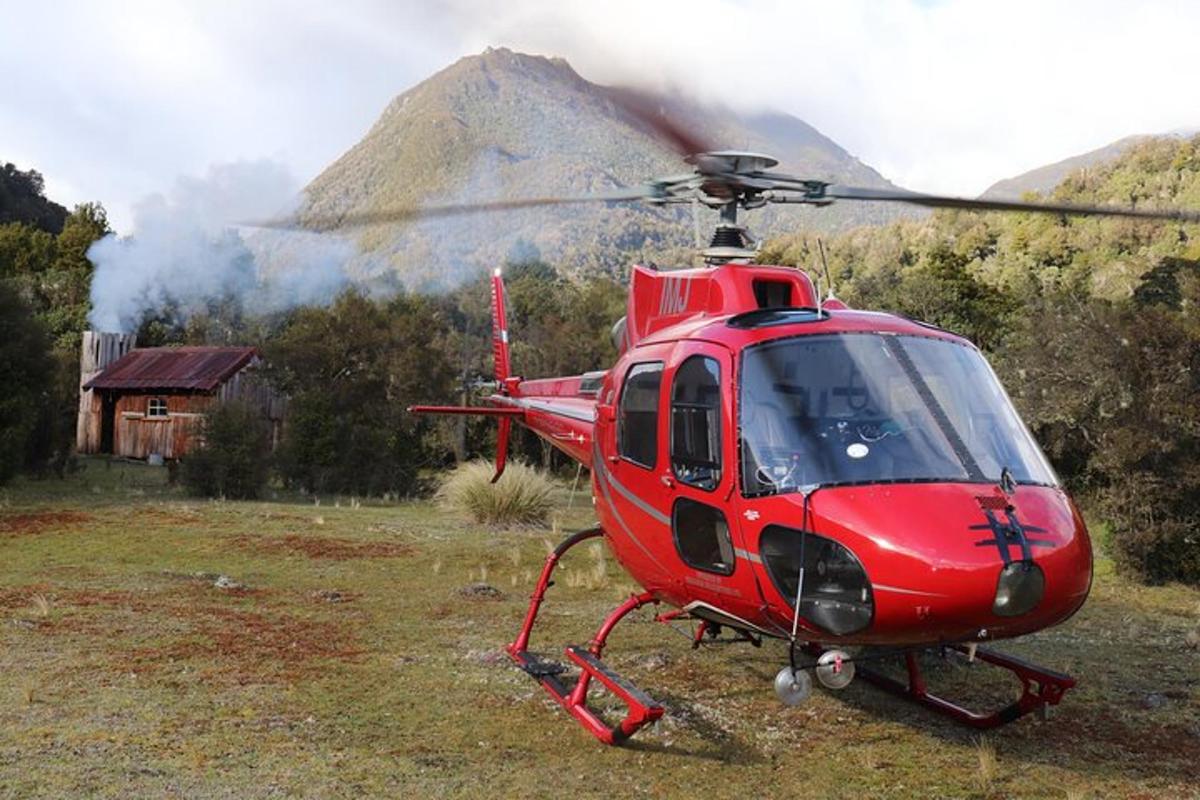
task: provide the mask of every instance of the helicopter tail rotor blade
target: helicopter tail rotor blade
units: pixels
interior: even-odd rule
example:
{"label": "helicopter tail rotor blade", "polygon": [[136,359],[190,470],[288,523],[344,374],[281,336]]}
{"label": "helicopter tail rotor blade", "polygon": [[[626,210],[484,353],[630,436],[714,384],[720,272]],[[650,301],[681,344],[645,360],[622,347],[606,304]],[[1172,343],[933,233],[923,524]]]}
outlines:
{"label": "helicopter tail rotor blade", "polygon": [[926,194],[897,189],[882,189],[829,185],[824,188],[821,195],[830,199],[864,201],[897,202],[933,208],[945,208],[969,210],[1044,213],[1063,215],[1108,216],[1180,221],[1185,222],[1200,222],[1200,212],[1180,209],[1165,209],[1161,210],[1114,206],[1032,202],[969,198]]}
{"label": "helicopter tail rotor blade", "polygon": [[482,202],[391,209],[343,214],[338,216],[306,215],[236,223],[241,227],[283,230],[301,230],[319,232],[327,232],[341,229],[400,223],[425,219],[542,207],[605,202],[626,202],[642,200],[655,196],[651,187],[637,187],[602,193],[571,196],[528,198]]}

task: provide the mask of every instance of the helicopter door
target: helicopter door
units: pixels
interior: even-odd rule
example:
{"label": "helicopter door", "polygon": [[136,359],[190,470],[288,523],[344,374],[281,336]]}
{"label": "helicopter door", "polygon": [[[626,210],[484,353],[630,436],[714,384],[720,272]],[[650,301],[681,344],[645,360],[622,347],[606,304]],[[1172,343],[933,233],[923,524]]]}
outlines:
{"label": "helicopter door", "polygon": [[752,566],[745,558],[746,551],[730,503],[735,472],[733,419],[730,406],[731,360],[727,349],[707,343],[681,343],[671,356],[662,380],[666,411],[666,458],[661,459],[660,478],[669,507],[673,554],[692,603],[693,614],[721,622],[741,621],[755,623],[763,607]]}
{"label": "helicopter door", "polygon": [[611,516],[607,522],[617,534],[610,539],[618,558],[647,588],[662,589],[673,593],[674,574],[667,556],[670,551],[669,509],[664,496],[665,488],[659,478],[666,462],[665,437],[663,433],[663,374],[670,346],[661,345],[637,349],[638,359],[620,365],[614,376],[614,386],[608,390],[598,409],[597,443],[598,455],[593,467],[597,489]]}

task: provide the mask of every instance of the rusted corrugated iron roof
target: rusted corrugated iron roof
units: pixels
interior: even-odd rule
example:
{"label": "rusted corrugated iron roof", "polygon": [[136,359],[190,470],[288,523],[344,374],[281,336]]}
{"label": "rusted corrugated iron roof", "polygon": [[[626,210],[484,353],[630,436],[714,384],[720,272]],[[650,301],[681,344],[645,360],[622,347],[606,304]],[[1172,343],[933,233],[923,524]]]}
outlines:
{"label": "rusted corrugated iron roof", "polygon": [[84,387],[105,390],[120,390],[125,389],[156,390],[212,391],[248,364],[258,354],[255,347],[222,347],[190,346],[134,349],[110,365]]}

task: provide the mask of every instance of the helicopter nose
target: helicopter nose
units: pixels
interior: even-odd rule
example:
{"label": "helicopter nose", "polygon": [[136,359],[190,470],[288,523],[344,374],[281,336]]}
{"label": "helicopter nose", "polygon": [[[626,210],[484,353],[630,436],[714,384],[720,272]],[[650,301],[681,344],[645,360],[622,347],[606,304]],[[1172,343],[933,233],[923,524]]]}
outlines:
{"label": "helicopter nose", "polygon": [[[1017,486],[1010,497],[978,484],[912,484],[830,488],[816,494],[811,505],[812,532],[841,544],[861,566],[866,580],[854,586],[870,605],[870,625],[851,631],[822,626],[825,631],[864,643],[904,643],[975,640],[1020,635],[1064,621],[1083,603],[1091,583],[1091,546],[1082,520],[1064,492],[1053,487]],[[768,529],[764,529],[759,538],[766,569],[771,572]],[[810,590],[804,590],[805,618],[814,619],[807,612]],[[849,587],[845,575],[839,575],[838,586]],[[849,596],[833,598],[845,606]]]}

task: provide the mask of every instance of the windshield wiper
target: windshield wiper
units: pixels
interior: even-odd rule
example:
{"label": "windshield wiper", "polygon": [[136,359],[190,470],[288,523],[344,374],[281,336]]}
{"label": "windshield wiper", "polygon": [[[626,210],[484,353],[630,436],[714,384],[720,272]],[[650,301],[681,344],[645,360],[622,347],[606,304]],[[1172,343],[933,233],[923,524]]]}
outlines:
{"label": "windshield wiper", "polygon": [[920,373],[912,359],[900,341],[901,337],[885,337],[885,346],[894,355],[946,439],[965,470],[972,481],[986,481],[986,477],[964,441],[954,427],[945,411]]}

